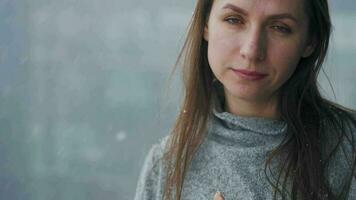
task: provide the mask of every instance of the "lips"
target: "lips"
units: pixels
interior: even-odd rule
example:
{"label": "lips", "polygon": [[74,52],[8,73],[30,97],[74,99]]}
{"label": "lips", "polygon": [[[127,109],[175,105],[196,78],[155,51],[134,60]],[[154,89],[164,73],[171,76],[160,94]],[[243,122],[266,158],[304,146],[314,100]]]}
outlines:
{"label": "lips", "polygon": [[260,80],[266,77],[269,74],[261,73],[260,73],[256,71],[252,71],[236,69],[232,69],[235,74],[241,78],[246,80],[250,80],[255,81]]}

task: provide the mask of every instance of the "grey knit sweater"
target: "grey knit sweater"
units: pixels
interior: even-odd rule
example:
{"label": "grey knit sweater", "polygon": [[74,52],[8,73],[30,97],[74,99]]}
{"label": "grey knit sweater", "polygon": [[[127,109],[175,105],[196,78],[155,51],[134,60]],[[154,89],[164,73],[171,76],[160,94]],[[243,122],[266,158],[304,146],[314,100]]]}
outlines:
{"label": "grey knit sweater", "polygon": [[[235,116],[227,112],[223,112],[216,109],[209,124],[207,135],[195,155],[189,168],[183,185],[182,200],[213,200],[214,195],[217,191],[221,191],[226,200],[272,200],[273,191],[264,174],[264,164],[267,157],[267,152],[271,150],[281,142],[286,131],[287,126],[285,122],[263,118]],[[139,178],[135,196],[135,200],[162,200],[163,191],[165,180],[165,172],[162,157],[168,136],[161,140],[158,144],[153,145],[146,158]],[[341,190],[337,186],[340,181],[351,174],[345,173],[346,162],[344,154],[340,151],[334,160],[330,164],[329,177],[335,191]],[[349,199],[356,200],[356,183],[353,181],[350,191]]]}

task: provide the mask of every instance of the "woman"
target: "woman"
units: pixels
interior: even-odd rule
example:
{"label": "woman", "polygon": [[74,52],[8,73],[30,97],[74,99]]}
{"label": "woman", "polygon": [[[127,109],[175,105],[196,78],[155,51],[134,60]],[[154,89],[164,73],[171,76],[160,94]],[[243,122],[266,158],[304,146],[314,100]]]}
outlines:
{"label": "woman", "polygon": [[356,162],[354,137],[356,130],[355,112],[322,98],[317,87],[317,77],[327,52],[331,26],[327,0],[198,0],[184,47],[178,60],[182,62],[185,87],[185,98],[171,135],[150,150],[140,176],[135,199],[192,199],[197,200],[204,199],[311,199],[356,199],[356,184],[353,180]]}

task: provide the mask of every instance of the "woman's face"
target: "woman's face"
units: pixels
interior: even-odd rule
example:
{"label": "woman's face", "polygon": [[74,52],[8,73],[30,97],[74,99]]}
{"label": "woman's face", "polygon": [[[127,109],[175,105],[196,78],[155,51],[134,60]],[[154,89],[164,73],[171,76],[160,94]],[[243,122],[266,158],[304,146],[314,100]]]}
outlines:
{"label": "woman's face", "polygon": [[275,98],[278,94],[278,90],[292,75],[301,57],[307,57],[312,53],[313,49],[309,42],[307,33],[308,19],[304,10],[303,0],[215,0],[212,7],[208,22],[204,31],[204,38],[208,43],[208,58],[210,66],[215,76],[224,86],[226,95],[231,98],[252,102],[264,102]]}

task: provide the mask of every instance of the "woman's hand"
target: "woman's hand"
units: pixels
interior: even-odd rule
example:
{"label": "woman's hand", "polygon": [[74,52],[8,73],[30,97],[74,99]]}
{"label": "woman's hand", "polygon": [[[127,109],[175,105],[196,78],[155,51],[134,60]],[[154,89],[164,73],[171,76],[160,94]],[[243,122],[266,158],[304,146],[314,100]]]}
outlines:
{"label": "woman's hand", "polygon": [[220,193],[222,192],[217,192],[214,197],[214,200],[224,200],[224,198],[222,194]]}

